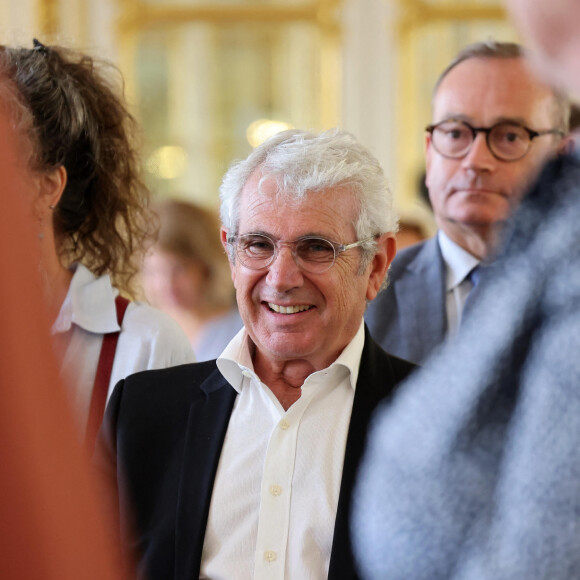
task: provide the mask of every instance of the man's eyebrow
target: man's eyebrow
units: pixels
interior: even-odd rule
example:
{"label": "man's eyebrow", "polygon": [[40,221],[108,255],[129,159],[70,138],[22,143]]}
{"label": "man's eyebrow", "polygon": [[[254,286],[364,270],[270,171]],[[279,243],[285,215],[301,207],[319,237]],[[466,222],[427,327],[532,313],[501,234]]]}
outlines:
{"label": "man's eyebrow", "polygon": [[[308,233],[305,233],[296,237],[291,241],[293,241],[305,238],[318,238],[323,239],[329,241],[334,241],[334,239],[325,234],[322,234],[318,232],[312,232]],[[260,230],[252,230],[242,234],[238,234],[238,236],[242,235],[246,236],[250,235],[262,235],[270,238],[276,241],[282,239],[270,233]],[[285,241],[290,241],[289,239]]]}
{"label": "man's eyebrow", "polygon": [[260,230],[251,230],[242,234],[241,233],[237,235],[261,235],[266,236],[273,237],[272,235],[264,231]]}
{"label": "man's eyebrow", "polygon": [[466,115],[462,114],[449,113],[449,114],[444,115],[440,120],[436,121],[435,122],[435,123],[439,123],[447,121],[463,121],[472,124],[472,118]]}
{"label": "man's eyebrow", "polygon": [[527,126],[530,124],[529,121],[521,117],[513,116],[502,116],[494,119],[493,124],[504,123],[512,123]]}
{"label": "man's eyebrow", "polygon": [[[497,124],[502,123],[511,123],[526,126],[529,124],[527,120],[521,117],[503,116],[499,116],[494,118],[490,124],[485,126],[491,127]],[[465,122],[473,126],[479,126],[478,124],[474,123],[473,118],[467,115],[463,114],[458,114],[450,113],[444,116],[436,123],[440,123],[446,121],[460,121]]]}

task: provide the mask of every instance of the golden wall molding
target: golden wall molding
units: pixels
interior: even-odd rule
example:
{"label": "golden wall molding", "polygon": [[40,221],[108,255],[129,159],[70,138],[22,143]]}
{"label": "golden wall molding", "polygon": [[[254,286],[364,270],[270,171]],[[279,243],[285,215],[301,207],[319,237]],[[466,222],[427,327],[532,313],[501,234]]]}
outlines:
{"label": "golden wall molding", "polygon": [[338,21],[336,10],[340,4],[340,0],[320,0],[309,4],[295,5],[265,5],[248,3],[216,6],[211,4],[201,5],[159,5],[136,0],[119,0],[123,15],[118,19],[121,34],[128,29],[175,24],[191,21],[201,21],[217,23],[237,22],[280,23],[295,21],[310,21],[317,22],[320,26],[338,28]]}
{"label": "golden wall molding", "polygon": [[118,0],[120,11],[117,28],[121,53],[121,67],[125,72],[129,92],[134,94],[133,69],[136,36],[140,31],[150,28],[161,28],[191,22],[202,22],[218,24],[231,23],[262,23],[282,24],[294,22],[311,22],[318,26],[322,34],[321,75],[321,92],[323,103],[323,114],[322,125],[333,126],[338,123],[340,116],[340,104],[341,70],[340,49],[341,31],[338,12],[342,0],[317,0],[299,5],[285,4],[264,5],[251,2],[217,6],[209,3],[190,5],[155,4],[141,0]]}
{"label": "golden wall molding", "polygon": [[59,11],[59,0],[37,0],[37,21],[40,32],[45,42],[47,42],[53,39],[58,35],[60,26]]}
{"label": "golden wall molding", "polygon": [[465,21],[488,20],[503,20],[506,16],[505,10],[500,4],[454,3],[445,2],[443,3],[427,2],[423,0],[397,0],[400,10],[399,29],[403,31],[428,23],[439,21]]}
{"label": "golden wall molding", "polygon": [[[307,56],[312,62],[306,62],[304,71],[287,51],[276,55],[290,64],[288,80],[291,84],[287,90],[273,89],[272,99],[274,116],[278,107],[290,106],[304,111],[309,121],[295,120],[296,124],[317,130],[339,125],[341,116],[342,60],[341,46],[342,34],[340,15],[341,0],[314,0],[298,3],[290,1],[276,4],[262,4],[252,1],[217,5],[209,0],[202,3],[150,2],[143,0],[117,0],[118,6],[117,34],[121,69],[126,82],[126,92],[130,102],[140,105],[143,101],[137,68],[142,48],[143,39],[150,35],[172,35],[171,31],[187,29],[188,25],[206,25],[195,28],[197,35],[203,30],[226,30],[232,25],[232,36],[237,37],[235,25],[252,26],[276,35],[276,29],[280,26],[280,37],[307,33],[311,35],[313,50]],[[197,163],[199,171],[214,172],[215,160],[220,160],[219,179],[231,160],[232,143],[240,143],[239,127],[216,126],[211,137],[200,133],[198,141],[190,119],[180,127],[188,134],[177,134],[176,139],[185,142],[189,152],[202,146],[206,162],[200,167],[199,156],[191,163]],[[170,86],[186,95],[176,76],[175,64],[181,62],[183,56],[168,47]],[[199,95],[194,102],[223,103],[222,95]],[[196,184],[185,185],[183,181],[174,185],[178,189],[196,190]],[[208,34],[200,54],[211,48],[212,34]],[[208,110],[206,119],[198,125],[205,128],[213,118]],[[228,130],[236,130],[236,139],[223,136]],[[212,91],[211,86],[200,84],[199,91]],[[171,108],[175,124],[175,114],[181,114],[179,106]],[[264,104],[256,102],[255,107],[257,111]],[[282,72],[278,68],[276,77],[281,78]],[[229,114],[225,111],[221,117],[226,120]],[[174,186],[164,183],[159,185],[164,188]],[[142,119],[147,130],[147,119]],[[296,24],[305,26],[292,27]],[[246,109],[253,110],[253,105]]]}

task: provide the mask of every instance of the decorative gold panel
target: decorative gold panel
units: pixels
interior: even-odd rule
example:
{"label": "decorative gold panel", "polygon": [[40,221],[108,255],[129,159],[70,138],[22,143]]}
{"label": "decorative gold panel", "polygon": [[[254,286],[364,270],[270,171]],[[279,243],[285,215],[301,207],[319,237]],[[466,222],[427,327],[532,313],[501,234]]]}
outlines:
{"label": "decorative gold panel", "polygon": [[339,28],[335,14],[339,0],[307,2],[274,0],[250,3],[230,0],[217,2],[148,0],[124,0],[120,28],[123,63],[130,97],[135,104],[137,115],[144,127],[145,155],[149,183],[156,194],[183,196],[211,206],[217,204],[218,187],[228,166],[233,160],[247,156],[258,133],[276,123],[317,130],[337,125],[339,118],[340,57]]}
{"label": "decorative gold panel", "polygon": [[58,10],[59,9],[58,0],[37,0],[37,9],[39,29],[45,43],[46,42],[52,41],[58,33],[60,24]]}
{"label": "decorative gold panel", "polygon": [[[208,0],[142,0],[146,4],[171,5],[178,5],[176,4],[191,6],[208,6]],[[301,0],[253,0],[251,4],[254,6],[277,6],[300,5],[305,3]],[[211,7],[214,8],[217,6],[232,6],[239,7],[248,3],[240,0],[211,0]]]}

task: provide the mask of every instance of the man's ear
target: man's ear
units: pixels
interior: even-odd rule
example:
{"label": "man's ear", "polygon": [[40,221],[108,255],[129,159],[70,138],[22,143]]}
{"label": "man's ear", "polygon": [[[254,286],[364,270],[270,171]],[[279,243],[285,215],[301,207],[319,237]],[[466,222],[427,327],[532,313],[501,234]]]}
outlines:
{"label": "man's ear", "polygon": [[426,158],[426,162],[427,168],[430,163],[431,152],[432,144],[432,137],[431,133],[427,132],[426,131],[425,136],[424,149]]}
{"label": "man's ear", "polygon": [[429,190],[428,181],[429,172],[432,161],[433,152],[432,137],[431,133],[426,132],[425,137],[425,185]]}
{"label": "man's ear", "polygon": [[233,249],[231,245],[227,241],[228,235],[228,231],[223,225],[220,229],[220,238],[225,251],[228,258],[228,262],[229,262],[232,280],[235,286],[235,272],[233,260],[233,254],[232,256]]}
{"label": "man's ear", "polygon": [[373,300],[377,295],[381,287],[390,265],[396,254],[396,240],[393,234],[387,233],[380,236],[376,241],[377,247],[377,251],[371,263],[371,271],[366,296],[367,301]]}

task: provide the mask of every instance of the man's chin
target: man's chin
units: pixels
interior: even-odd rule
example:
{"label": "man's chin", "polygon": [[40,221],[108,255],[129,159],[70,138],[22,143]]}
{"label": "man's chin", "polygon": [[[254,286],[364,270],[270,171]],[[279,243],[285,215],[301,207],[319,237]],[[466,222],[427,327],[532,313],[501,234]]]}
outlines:
{"label": "man's chin", "polygon": [[511,214],[511,206],[505,201],[492,204],[491,203],[469,204],[457,209],[451,217],[454,222],[475,227],[492,227],[496,225],[501,224],[508,220]]}

